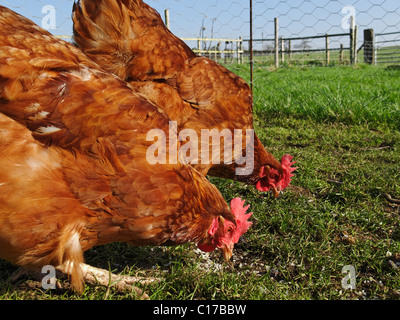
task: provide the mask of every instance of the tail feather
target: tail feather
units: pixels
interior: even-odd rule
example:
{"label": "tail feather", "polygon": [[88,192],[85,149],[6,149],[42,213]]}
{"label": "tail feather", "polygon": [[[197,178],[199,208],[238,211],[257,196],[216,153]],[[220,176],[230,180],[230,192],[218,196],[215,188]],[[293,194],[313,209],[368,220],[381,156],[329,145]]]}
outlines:
{"label": "tail feather", "polygon": [[109,72],[113,73],[122,78],[126,79],[128,75],[129,63],[133,58],[134,54],[131,49],[131,41],[135,39],[136,35],[131,27],[131,13],[126,6],[119,1],[112,0],[108,1],[103,1],[81,0],[78,4],[74,3],[72,19],[74,23],[73,31],[74,35],[73,40],[78,47],[103,68]]}
{"label": "tail feather", "polygon": [[98,0],[82,0],[74,4],[72,19],[74,24],[74,42],[83,52],[109,72],[113,73],[125,80],[144,80],[167,79],[175,77],[177,72],[182,70],[187,59],[195,56],[192,50],[181,40],[172,34],[166,27],[159,13],[140,0]]}
{"label": "tail feather", "polygon": [[83,274],[80,266],[84,261],[83,250],[80,243],[78,227],[67,226],[60,232],[60,236],[42,243],[37,244],[31,249],[26,251],[25,254],[21,255],[15,264],[33,269],[39,269],[46,265],[50,265],[60,270],[68,275],[72,286],[78,293],[82,293],[84,288]]}
{"label": "tail feather", "polygon": [[80,236],[79,232],[75,230],[71,230],[70,232],[65,232],[61,238],[60,241],[58,250],[54,253],[58,255],[57,259],[60,264],[59,268],[69,276],[72,287],[79,293],[82,293],[84,288],[84,283],[83,274],[80,266],[84,261],[83,251],[80,242]]}

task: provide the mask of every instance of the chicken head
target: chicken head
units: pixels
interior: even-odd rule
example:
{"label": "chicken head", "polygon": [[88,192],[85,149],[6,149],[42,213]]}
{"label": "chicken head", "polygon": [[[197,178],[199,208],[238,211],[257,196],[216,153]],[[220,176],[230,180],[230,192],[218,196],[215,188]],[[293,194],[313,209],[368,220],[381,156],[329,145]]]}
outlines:
{"label": "chicken head", "polygon": [[252,212],[245,214],[250,205],[244,206],[245,201],[238,198],[231,199],[231,210],[236,220],[236,225],[231,221],[225,219],[221,216],[215,218],[208,232],[209,237],[206,243],[199,243],[198,246],[202,251],[209,252],[213,251],[216,248],[221,249],[225,260],[229,261],[233,253],[234,245],[238,242],[240,237],[245,233],[252,224],[253,223],[247,220],[250,218],[253,213]]}

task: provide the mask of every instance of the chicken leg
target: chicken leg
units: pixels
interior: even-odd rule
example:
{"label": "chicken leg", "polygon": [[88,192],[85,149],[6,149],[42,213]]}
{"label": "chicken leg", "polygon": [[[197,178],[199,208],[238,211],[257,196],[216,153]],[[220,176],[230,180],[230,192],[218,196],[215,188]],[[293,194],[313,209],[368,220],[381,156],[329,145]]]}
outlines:
{"label": "chicken leg", "polygon": [[[81,263],[80,266],[83,275],[83,279],[85,283],[93,285],[99,285],[107,287],[113,287],[121,292],[129,290],[134,290],[139,297],[143,299],[149,299],[149,296],[141,289],[133,285],[136,283],[139,283],[147,285],[152,283],[162,281],[158,278],[148,277],[138,277],[125,275],[115,274],[105,269],[93,267],[85,263]],[[66,263],[56,268],[65,274],[69,274],[69,263]]]}
{"label": "chicken leg", "polygon": [[[153,283],[161,281],[161,279],[152,277],[138,277],[126,275],[115,274],[108,270],[94,267],[81,262],[80,266],[83,276],[83,281],[87,284],[95,286],[98,285],[109,288],[113,287],[120,292],[124,292],[133,290],[141,299],[149,299],[149,296],[141,289],[133,285],[136,283],[147,285]],[[15,282],[19,279],[25,276],[42,283],[44,279],[45,273],[39,271],[35,271],[24,268],[21,267],[12,274],[10,278],[10,282]],[[70,273],[70,264],[66,263],[57,268],[57,278],[61,278],[64,276],[68,277]],[[55,284],[58,288],[62,288],[60,282],[56,280]]]}

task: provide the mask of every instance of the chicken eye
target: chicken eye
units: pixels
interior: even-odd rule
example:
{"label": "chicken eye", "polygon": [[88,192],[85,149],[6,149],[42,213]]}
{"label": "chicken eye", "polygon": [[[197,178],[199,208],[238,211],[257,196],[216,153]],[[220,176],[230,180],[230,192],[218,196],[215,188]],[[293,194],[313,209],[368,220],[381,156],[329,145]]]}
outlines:
{"label": "chicken eye", "polygon": [[228,226],[227,232],[229,233],[233,231],[233,227],[231,225],[229,228]]}

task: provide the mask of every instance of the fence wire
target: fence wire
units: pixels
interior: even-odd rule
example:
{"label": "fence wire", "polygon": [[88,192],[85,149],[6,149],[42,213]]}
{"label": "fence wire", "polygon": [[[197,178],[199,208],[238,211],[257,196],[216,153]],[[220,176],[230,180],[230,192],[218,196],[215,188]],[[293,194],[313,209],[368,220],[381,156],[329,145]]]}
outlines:
{"label": "fence wire", "polygon": [[[186,42],[197,54],[206,56],[228,66],[234,70],[242,70],[250,67],[275,69],[282,66],[294,65],[305,66],[323,66],[361,64],[400,64],[400,0],[292,0],[288,1],[270,0],[232,0],[147,0],[146,2],[159,12],[172,32]],[[73,0],[0,0],[0,4],[14,10],[31,19],[54,34],[69,40],[72,34],[71,15]],[[252,83],[258,80],[253,78],[250,68],[246,80]]]}
{"label": "fence wire", "polygon": [[[396,0],[339,0],[335,1],[321,0],[263,1],[259,0],[249,1],[205,0],[199,1],[189,0],[149,0],[146,2],[160,12],[171,30],[199,54],[205,55],[225,63],[247,63],[250,55],[250,3],[252,3],[252,44],[255,63],[276,65],[276,55],[282,64],[321,65],[326,64],[329,51],[329,64],[349,64],[351,47],[350,31],[352,16],[357,30],[354,46],[358,52],[358,63],[363,63],[363,31],[371,28],[374,33],[374,63],[399,63],[400,31],[400,2]],[[0,0],[0,4],[19,12],[58,36],[70,37],[72,33],[71,15],[73,0]],[[276,20],[278,20],[278,30],[276,30]],[[276,34],[279,38],[277,42]]]}

